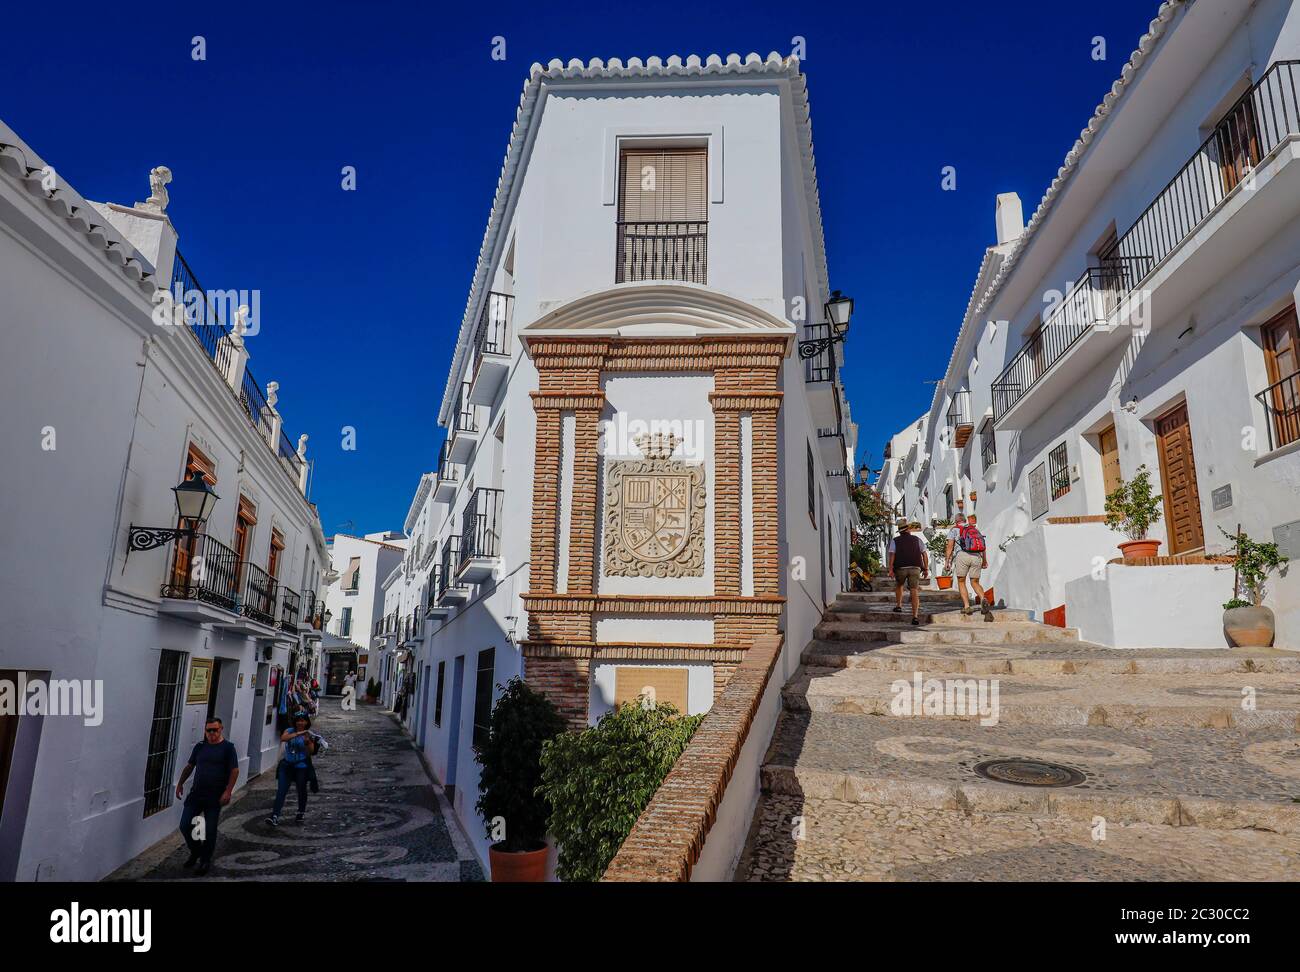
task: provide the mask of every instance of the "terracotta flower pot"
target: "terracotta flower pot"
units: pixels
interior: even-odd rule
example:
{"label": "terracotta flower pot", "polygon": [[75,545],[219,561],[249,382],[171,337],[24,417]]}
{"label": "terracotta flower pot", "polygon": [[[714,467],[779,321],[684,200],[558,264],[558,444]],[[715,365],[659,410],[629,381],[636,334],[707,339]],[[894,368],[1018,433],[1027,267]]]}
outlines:
{"label": "terracotta flower pot", "polygon": [[1263,606],[1246,606],[1224,610],[1223,619],[1224,632],[1230,644],[1235,647],[1264,647],[1272,645],[1275,634],[1275,619],[1272,610]]}
{"label": "terracotta flower pot", "polygon": [[1129,540],[1118,545],[1124,560],[1133,560],[1141,558],[1158,556],[1158,550],[1162,541],[1156,539]]}
{"label": "terracotta flower pot", "polygon": [[936,577],[936,581],[937,585],[940,590],[947,590],[952,588],[953,584],[953,577],[950,575],[946,576],[940,576]]}
{"label": "terracotta flower pot", "polygon": [[489,848],[489,856],[492,882],[502,882],[517,883],[525,882],[536,883],[544,882],[546,878],[547,850],[546,845],[534,851],[510,852],[498,849],[499,845],[494,845]]}

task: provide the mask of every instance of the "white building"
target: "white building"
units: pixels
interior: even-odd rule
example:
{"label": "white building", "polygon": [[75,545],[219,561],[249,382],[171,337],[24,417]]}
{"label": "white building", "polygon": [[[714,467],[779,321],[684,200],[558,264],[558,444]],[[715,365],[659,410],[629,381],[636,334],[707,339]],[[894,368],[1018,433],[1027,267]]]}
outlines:
{"label": "white building", "polygon": [[362,690],[370,674],[370,636],[384,612],[384,591],[381,581],[400,563],[407,548],[407,539],[400,533],[381,531],[359,537],[336,533],[330,543],[331,580],[324,594],[326,617],[323,649],[326,659],[321,679],[322,691],[330,695],[340,694],[345,676],[351,671],[356,671]]}
{"label": "white building", "polygon": [[526,81],[438,416],[448,435],[435,472],[423,476],[405,526],[412,542],[403,569],[392,574],[376,644],[390,640],[399,650],[386,682],[407,698],[407,721],[484,861],[488,843],[474,809],[479,774],[471,746],[487,725],[496,686],[519,674],[552,698],[575,727],[648,690],[691,713],[707,711],[757,634],[786,632],[782,679],[791,672],[826,602],[845,586],[853,512],[847,490],[856,435],[839,378],[843,343],[830,343],[801,360],[795,342],[833,336],[822,309],[830,298],[805,84],[796,60],[770,55],[535,65]]}
{"label": "white building", "polygon": [[[182,767],[208,716],[220,716],[240,756],[240,785],[276,762],[278,704],[295,669],[311,663],[312,612],[327,553],[316,510],[306,497],[305,435],[295,448],[282,430],[275,383],[259,385],[246,366],[257,326],[286,326],[239,316],[249,327],[233,327],[235,311],[201,288],[176,248],[177,234],[165,211],[170,172],[155,169],[150,200],[133,206],[89,202],[9,128],[0,122],[0,388],[6,419],[0,429],[0,519],[4,523],[0,589],[7,634],[0,644],[0,682],[67,680],[103,704],[93,718],[35,709],[0,712],[0,880],[96,880],[177,828],[181,809],[173,794]],[[173,487],[196,476],[219,496],[196,536],[172,534],[180,525]],[[173,283],[182,286],[185,306],[173,307],[165,292]]]}
{"label": "white building", "polygon": [[[987,251],[945,375],[927,417],[921,482],[933,515],[943,515],[943,495],[975,496],[982,526],[995,545],[988,555],[996,595],[1109,645],[1222,646],[1221,606],[1232,594],[1232,569],[1205,561],[1226,550],[1238,525],[1254,539],[1276,540],[1291,558],[1300,557],[1300,365],[1295,309],[1300,283],[1300,7],[1292,0],[1166,2],[1026,226],[1014,193],[997,198],[997,243]],[[1112,564],[1120,537],[1102,523],[1106,494],[1145,465],[1162,494],[1164,515],[1150,535],[1162,541],[1161,558],[1139,566]],[[1300,647],[1300,572],[1293,570],[1270,585],[1279,646]]]}

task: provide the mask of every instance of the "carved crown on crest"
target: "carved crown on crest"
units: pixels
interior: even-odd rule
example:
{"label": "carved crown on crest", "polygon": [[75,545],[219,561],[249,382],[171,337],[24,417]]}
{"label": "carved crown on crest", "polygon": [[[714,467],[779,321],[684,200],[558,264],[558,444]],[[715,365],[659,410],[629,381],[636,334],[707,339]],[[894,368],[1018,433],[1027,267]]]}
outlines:
{"label": "carved crown on crest", "polygon": [[675,434],[671,433],[644,433],[635,437],[634,443],[646,459],[669,459],[677,448],[684,440],[678,438]]}

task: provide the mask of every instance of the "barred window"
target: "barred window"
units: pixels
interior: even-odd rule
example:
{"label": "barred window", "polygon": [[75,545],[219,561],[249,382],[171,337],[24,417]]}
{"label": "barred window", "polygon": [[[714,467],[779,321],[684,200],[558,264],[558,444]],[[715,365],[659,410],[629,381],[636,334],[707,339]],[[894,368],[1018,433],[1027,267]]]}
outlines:
{"label": "barred window", "polygon": [[1056,500],[1066,495],[1070,490],[1070,481],[1066,442],[1063,441],[1048,454],[1052,500]]}

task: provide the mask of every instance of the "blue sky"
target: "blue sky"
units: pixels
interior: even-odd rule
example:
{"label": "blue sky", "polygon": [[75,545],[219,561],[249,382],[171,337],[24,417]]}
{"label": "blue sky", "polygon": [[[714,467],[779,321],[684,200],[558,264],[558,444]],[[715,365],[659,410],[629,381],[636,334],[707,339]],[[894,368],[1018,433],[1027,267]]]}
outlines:
{"label": "blue sky", "polygon": [[[432,468],[442,435],[435,416],[506,143],[529,64],[550,59],[790,51],[793,36],[803,36],[831,282],[857,300],[844,375],[864,454],[877,466],[884,440],[927,408],[967,302],[983,248],[992,243],[995,194],[1019,191],[1028,219],[1066,154],[1157,10],[1157,0],[1094,0],[1082,5],[1010,0],[991,5],[947,0],[907,4],[697,3],[668,18],[660,5],[473,4],[454,9],[424,3],[201,4],[132,8],[75,2],[9,20],[0,71],[2,117],[87,198],[130,203],[146,198],[148,169],[164,163],[174,171],[170,210],[186,258],[206,288],[260,288],[263,332],[250,341],[258,382],[280,381],[280,408],[291,439],[307,431],[315,464],[313,491],[326,533],[400,529],[419,475]],[[357,192],[340,190],[341,166],[357,166]],[[957,191],[941,191],[941,168],[956,166]],[[341,449],[343,425],[356,428],[356,451]],[[206,61],[190,58],[195,34],[206,39]],[[1092,60],[1092,38],[1106,38],[1107,60]],[[489,56],[496,35],[506,38],[506,60]]]}

